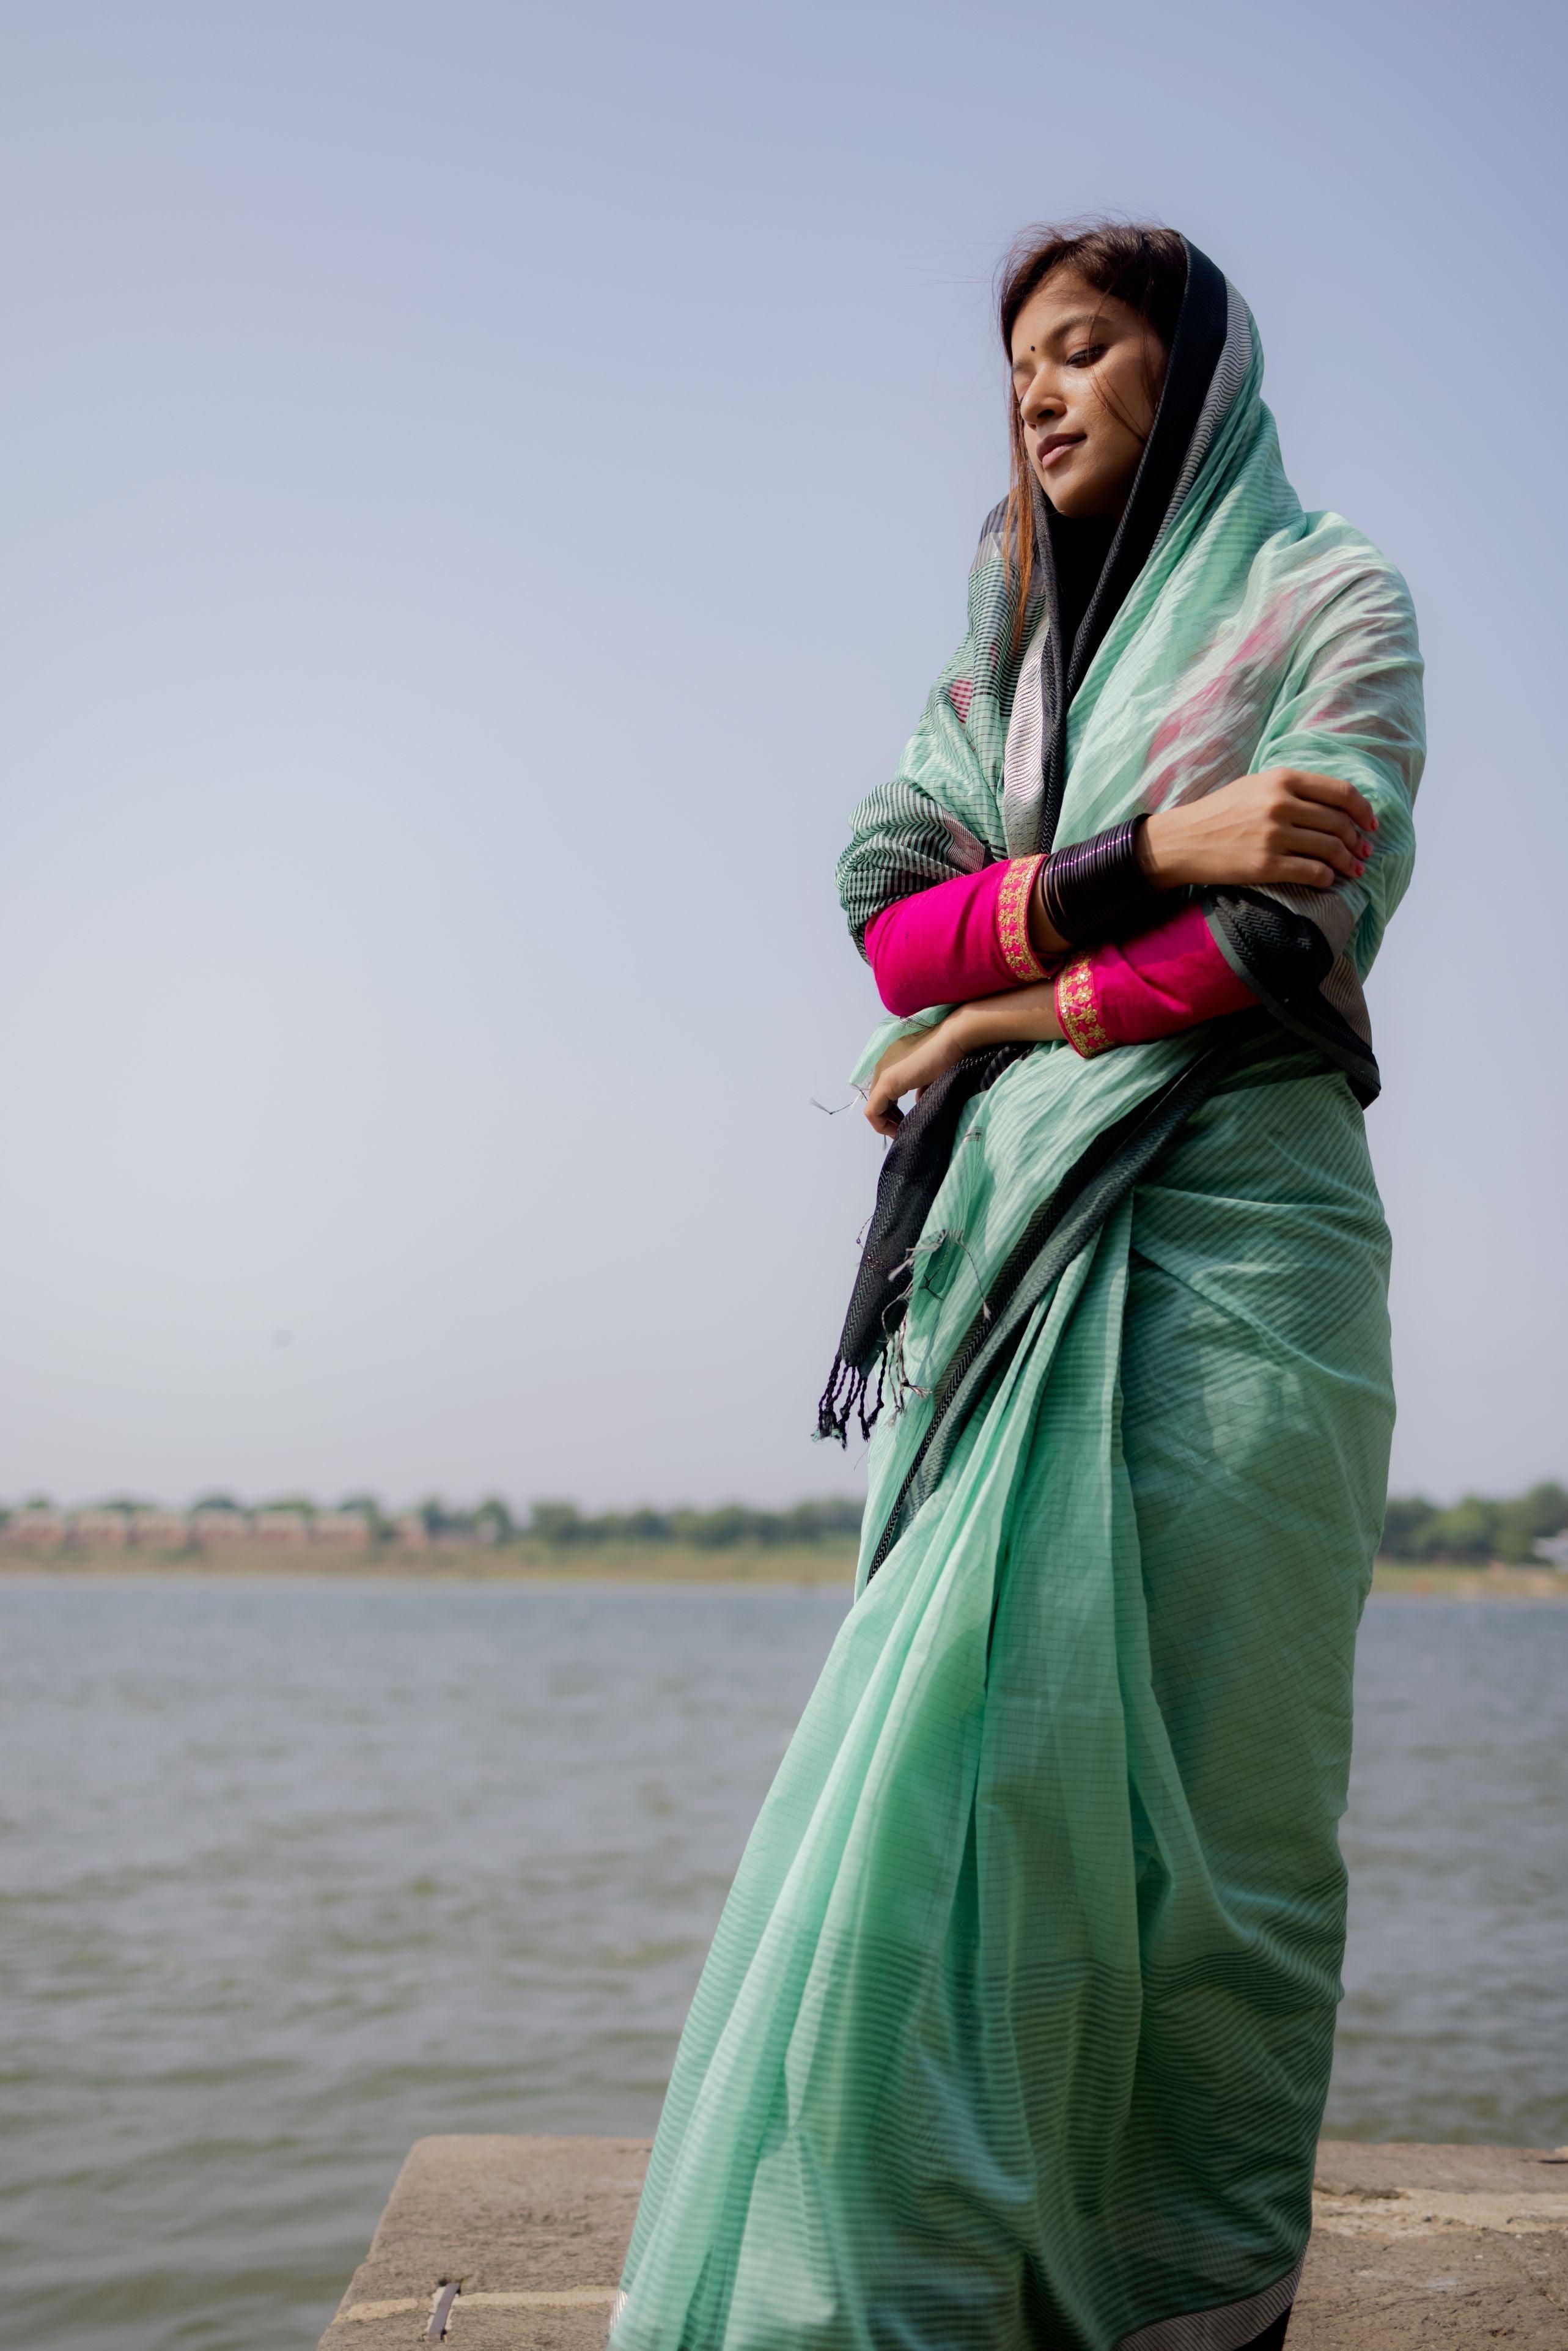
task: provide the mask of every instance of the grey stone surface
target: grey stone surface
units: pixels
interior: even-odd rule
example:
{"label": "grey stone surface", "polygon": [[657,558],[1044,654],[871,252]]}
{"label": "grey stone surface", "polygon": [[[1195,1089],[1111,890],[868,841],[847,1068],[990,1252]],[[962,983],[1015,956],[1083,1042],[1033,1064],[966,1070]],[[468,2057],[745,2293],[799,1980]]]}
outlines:
{"label": "grey stone surface", "polygon": [[[371,2244],[322,2343],[322,2351],[411,2351],[423,2341],[440,2284],[461,2280],[446,2339],[453,2351],[600,2351],[649,2148],[646,2140],[476,2136],[423,2138],[410,2151]],[[1288,2351],[1451,2351],[1501,2343],[1511,2351],[1568,2351],[1568,2166],[1551,2150],[1323,2142],[1318,2158],[1314,2229]]]}
{"label": "grey stone surface", "polygon": [[[400,2173],[370,2247],[322,2343],[326,2351],[388,2351],[422,2343],[437,2288],[454,2277],[463,2283],[446,2338],[455,2350],[589,2351],[601,2346],[649,2150],[646,2140],[477,2135],[429,2137],[416,2142]],[[601,2297],[572,2307],[571,2295]]]}
{"label": "grey stone surface", "polygon": [[1314,2194],[1314,2230],[1290,2337],[1290,2351],[1447,2351],[1447,2347],[1506,2343],[1511,2351],[1568,2351],[1568,2163],[1548,2149],[1324,2142],[1320,2147]]}
{"label": "grey stone surface", "polygon": [[1560,2195],[1568,2201],[1568,2154],[1558,2156],[1551,2149],[1522,2149],[1468,2145],[1367,2144],[1323,2140],[1320,2145],[1314,2186],[1321,2192],[1396,2192],[1416,2189],[1521,2191]]}
{"label": "grey stone surface", "polygon": [[1531,2275],[1518,2241],[1458,2224],[1444,2237],[1345,2240],[1315,2231],[1289,2335],[1288,2351],[1460,2351],[1503,2342],[1511,2351],[1565,2351],[1568,2342],[1568,2270],[1560,2270],[1556,2287]]}

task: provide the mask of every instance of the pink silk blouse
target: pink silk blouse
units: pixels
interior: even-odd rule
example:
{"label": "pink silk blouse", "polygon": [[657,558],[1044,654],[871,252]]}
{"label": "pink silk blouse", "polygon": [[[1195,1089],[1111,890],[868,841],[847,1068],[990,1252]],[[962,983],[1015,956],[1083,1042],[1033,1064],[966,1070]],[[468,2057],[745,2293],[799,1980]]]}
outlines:
{"label": "pink silk blouse", "polygon": [[864,945],[883,1003],[890,1012],[904,1018],[931,1004],[964,1002],[1054,976],[1057,1010],[1065,1036],[1080,1054],[1088,1058],[1111,1047],[1163,1036],[1254,1004],[1257,998],[1228,965],[1198,906],[1186,905],[1169,920],[1132,939],[1108,944],[1047,967],[1033,953],[1027,926],[1030,901],[1041,857],[997,862],[915,893],[884,909],[867,927]]}

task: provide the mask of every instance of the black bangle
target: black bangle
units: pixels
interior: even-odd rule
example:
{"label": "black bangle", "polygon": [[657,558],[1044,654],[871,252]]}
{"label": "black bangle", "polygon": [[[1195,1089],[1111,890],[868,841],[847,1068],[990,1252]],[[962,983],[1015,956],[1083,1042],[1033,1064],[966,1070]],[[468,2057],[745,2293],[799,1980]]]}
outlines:
{"label": "black bangle", "polygon": [[1073,947],[1086,947],[1151,926],[1162,913],[1166,896],[1145,873],[1137,856],[1137,832],[1147,817],[1142,814],[1087,840],[1050,854],[1040,868],[1040,883],[1044,911],[1053,929]]}

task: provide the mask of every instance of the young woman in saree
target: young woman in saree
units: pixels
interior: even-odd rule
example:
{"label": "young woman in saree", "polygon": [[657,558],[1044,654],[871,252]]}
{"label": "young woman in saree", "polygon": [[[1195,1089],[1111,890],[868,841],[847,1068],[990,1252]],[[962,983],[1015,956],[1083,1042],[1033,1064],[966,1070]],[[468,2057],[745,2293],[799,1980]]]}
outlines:
{"label": "young woman in saree", "polygon": [[1034,240],[1013,258],[1000,311],[1012,381],[1013,488],[981,532],[964,643],[937,682],[897,777],[858,809],[839,877],[845,910],[894,1015],[867,1050],[868,1115],[892,1140],[821,1426],[876,1424],[858,1592],[744,1855],[679,2048],[612,2329],[616,2351],[1228,2351],[1281,2344],[1310,2229],[1310,2184],[1331,2059],[1346,1896],[1335,1828],[1346,1797],[1354,1642],[1381,1522],[1391,1422],[1385,1234],[1362,1122],[1379,1084],[1361,985],[1409,875],[1422,737],[1419,656],[1407,590],[1381,553],[1337,515],[1303,513],[1282,471],[1251,315],[1212,262],[1170,231],[1103,229]]}

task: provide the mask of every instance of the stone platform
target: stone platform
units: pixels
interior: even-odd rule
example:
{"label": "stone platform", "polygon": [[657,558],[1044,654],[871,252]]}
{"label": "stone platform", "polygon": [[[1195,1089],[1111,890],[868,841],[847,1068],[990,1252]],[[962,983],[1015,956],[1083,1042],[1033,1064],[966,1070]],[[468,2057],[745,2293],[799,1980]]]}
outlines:
{"label": "stone platform", "polygon": [[[643,2139],[455,2136],[423,2138],[411,2150],[363,2262],[321,2343],[320,2351],[403,2351],[443,2339],[455,2351],[601,2351],[649,2148]],[[1459,2351],[1502,2343],[1509,2351],[1568,2351],[1568,2150],[1323,2142],[1319,2154],[1314,2231],[1287,2351]]]}

